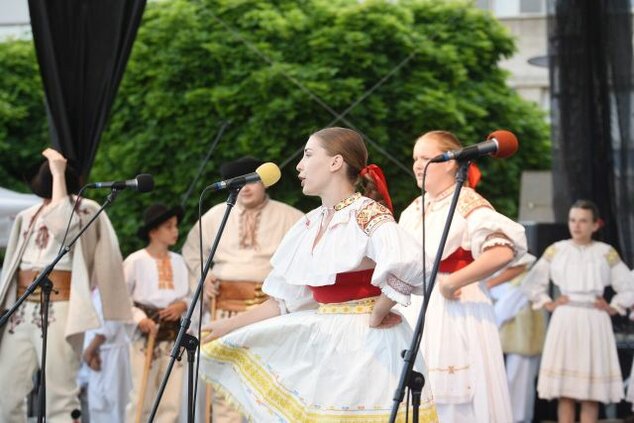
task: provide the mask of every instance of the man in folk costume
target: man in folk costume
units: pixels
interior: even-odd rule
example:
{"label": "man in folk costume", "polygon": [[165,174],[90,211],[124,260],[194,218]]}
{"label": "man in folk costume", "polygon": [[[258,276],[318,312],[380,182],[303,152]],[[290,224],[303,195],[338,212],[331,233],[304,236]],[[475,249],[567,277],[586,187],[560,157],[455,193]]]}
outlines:
{"label": "man in folk costume", "polygon": [[[138,330],[131,347],[132,381],[133,386],[127,410],[127,422],[147,421],[155,397],[169,362],[171,350],[178,333],[182,314],[187,310],[189,299],[188,270],[182,256],[169,250],[178,240],[178,223],[183,213],[180,207],[171,208],[159,203],[149,207],[144,213],[144,224],[138,231],[139,237],[149,243],[146,247],[131,254],[124,262],[125,277],[134,302],[133,313]],[[158,410],[157,422],[178,422],[184,363],[177,362],[172,371]]]}
{"label": "man in folk costume", "polygon": [[[268,298],[261,290],[263,280],[271,270],[270,260],[287,231],[303,216],[302,212],[286,204],[270,199],[263,184],[258,182],[246,185],[241,189],[237,202],[229,217],[213,260],[213,266],[205,282],[205,299],[206,309],[211,303],[211,299],[215,297],[215,315],[212,319],[227,318],[264,302]],[[202,243],[206,259],[226,209],[226,203],[221,203],[211,208],[202,218]],[[200,274],[199,229],[197,223],[190,231],[183,247],[183,255],[189,268],[192,284],[199,280]],[[251,157],[243,157],[234,161],[223,164],[220,170],[222,179],[228,179],[253,172],[264,162]],[[214,401],[214,421],[240,421],[239,415],[227,407],[223,401]]]}
{"label": "man in folk costume", "polygon": [[[122,268],[122,260],[116,235],[106,214],[102,213],[78,240],[70,252],[59,261],[49,276],[54,285],[50,303],[46,371],[46,406],[48,423],[69,422],[72,410],[80,408],[76,377],[80,364],[84,332],[100,326],[100,320],[91,300],[91,284],[98,286],[101,292],[104,317],[110,320],[129,320],[131,316],[130,300],[125,287]],[[45,267],[53,261],[60,249],[75,199],[71,194],[79,188],[78,178],[67,165],[65,158],[55,150],[47,149],[42,153],[47,159],[31,182],[32,191],[44,199],[42,203],[22,211],[15,220],[7,247],[2,278],[0,282],[0,311],[9,308]],[[23,303],[0,333],[0,418],[1,422],[25,422],[24,398],[32,389],[32,374],[38,367],[41,354],[41,316],[40,293],[38,289]],[[71,240],[99,209],[99,204],[82,198],[69,228],[67,240]]]}

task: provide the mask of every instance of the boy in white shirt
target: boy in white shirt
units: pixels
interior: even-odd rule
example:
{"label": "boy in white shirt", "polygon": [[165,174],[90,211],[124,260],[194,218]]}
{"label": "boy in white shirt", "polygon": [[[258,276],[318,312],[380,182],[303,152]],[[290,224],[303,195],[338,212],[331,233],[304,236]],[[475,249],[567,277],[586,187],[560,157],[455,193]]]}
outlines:
{"label": "boy in white shirt", "polygon": [[[184,212],[179,207],[169,208],[162,204],[154,204],[147,209],[144,215],[144,224],[138,231],[139,237],[149,242],[146,247],[131,254],[124,262],[125,277],[134,303],[133,314],[138,330],[131,348],[132,375],[133,387],[127,409],[127,421],[134,421],[138,405],[142,404],[143,409],[141,417],[143,421],[147,420],[157,391],[170,358],[169,355],[178,331],[181,316],[187,309],[189,299],[188,272],[183,256],[168,250],[178,241],[178,223]],[[183,363],[177,362],[173,369],[156,416],[159,422],[177,422],[181,397]],[[148,336],[150,332],[156,332],[156,341],[147,380],[144,398],[140,398],[142,381],[146,364],[146,348]]]}

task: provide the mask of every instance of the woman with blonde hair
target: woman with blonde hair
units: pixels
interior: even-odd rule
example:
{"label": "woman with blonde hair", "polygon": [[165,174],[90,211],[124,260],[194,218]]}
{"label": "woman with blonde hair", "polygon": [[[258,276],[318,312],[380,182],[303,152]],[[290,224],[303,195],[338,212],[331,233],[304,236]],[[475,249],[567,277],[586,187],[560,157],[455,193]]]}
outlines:
{"label": "woman with blonde hair", "polygon": [[[486,286],[486,279],[526,252],[526,241],[523,227],[495,211],[489,202],[469,187],[462,187],[439,268],[439,273],[429,301],[421,346],[428,368],[431,385],[440,421],[445,422],[512,422],[512,415],[501,347],[492,304]],[[425,210],[425,241],[427,262],[431,264],[436,255],[456,184],[457,161],[433,163],[427,168],[424,188],[427,193],[424,200],[420,196],[402,213],[399,224],[422,242],[423,206]],[[423,187],[423,172],[430,160],[444,152],[461,148],[461,144],[452,133],[445,131],[431,131],[417,139],[413,152],[413,168],[418,186]],[[420,306],[411,308],[414,313],[406,314],[413,326]],[[469,184],[475,184],[474,171],[472,167]]]}

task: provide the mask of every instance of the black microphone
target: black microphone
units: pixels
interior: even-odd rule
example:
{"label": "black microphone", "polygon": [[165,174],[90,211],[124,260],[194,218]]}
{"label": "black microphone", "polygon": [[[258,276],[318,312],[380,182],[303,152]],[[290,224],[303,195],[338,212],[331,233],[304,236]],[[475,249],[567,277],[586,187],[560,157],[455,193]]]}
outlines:
{"label": "black microphone", "polygon": [[129,188],[142,193],[152,191],[154,187],[154,183],[152,175],[148,174],[138,174],[135,179],[128,180],[124,181],[118,181],[100,182],[92,183],[87,186],[90,188],[110,188],[118,190]]}
{"label": "black microphone", "polygon": [[73,409],[70,415],[73,423],[80,423],[81,421],[81,411],[78,409]]}
{"label": "black microphone", "polygon": [[445,152],[431,159],[430,162],[435,163],[450,161],[450,160],[465,161],[476,159],[480,157],[489,155],[500,158],[505,158],[514,154],[518,149],[518,141],[516,137],[512,132],[503,130],[496,130],[488,136],[486,141],[460,149]]}
{"label": "black microphone", "polygon": [[266,188],[274,184],[280,179],[281,175],[279,167],[273,163],[268,162],[259,166],[254,172],[211,184],[209,187],[212,191],[218,191],[224,189],[231,189],[240,188],[247,184],[261,181]]}

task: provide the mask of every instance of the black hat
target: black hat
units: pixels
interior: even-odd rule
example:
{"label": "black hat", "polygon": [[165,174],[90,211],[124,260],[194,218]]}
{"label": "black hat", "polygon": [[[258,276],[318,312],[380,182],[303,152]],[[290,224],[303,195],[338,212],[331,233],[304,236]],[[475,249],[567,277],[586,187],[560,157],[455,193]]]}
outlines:
{"label": "black hat", "polygon": [[156,228],[166,221],[175,216],[179,222],[184,214],[182,207],[177,206],[170,209],[165,204],[159,203],[155,203],[147,208],[144,213],[144,225],[138,229],[137,234],[141,239],[147,242],[149,239],[148,235],[150,231]]}
{"label": "black hat", "polygon": [[221,177],[225,180],[246,174],[250,173],[255,172],[258,167],[264,163],[262,161],[250,156],[246,156],[236,160],[222,164],[220,168]]}

